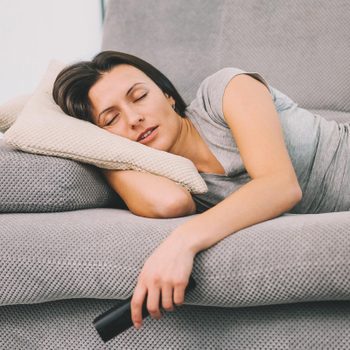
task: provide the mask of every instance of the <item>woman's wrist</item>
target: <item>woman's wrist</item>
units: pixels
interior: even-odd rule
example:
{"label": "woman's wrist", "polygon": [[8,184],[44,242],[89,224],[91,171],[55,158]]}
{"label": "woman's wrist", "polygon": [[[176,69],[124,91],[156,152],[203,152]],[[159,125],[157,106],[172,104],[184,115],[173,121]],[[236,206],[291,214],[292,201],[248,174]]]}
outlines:
{"label": "woman's wrist", "polygon": [[168,238],[170,239],[174,239],[182,245],[184,250],[186,250],[195,256],[201,249],[198,243],[200,243],[195,240],[195,236],[192,234],[181,225],[172,232]]}

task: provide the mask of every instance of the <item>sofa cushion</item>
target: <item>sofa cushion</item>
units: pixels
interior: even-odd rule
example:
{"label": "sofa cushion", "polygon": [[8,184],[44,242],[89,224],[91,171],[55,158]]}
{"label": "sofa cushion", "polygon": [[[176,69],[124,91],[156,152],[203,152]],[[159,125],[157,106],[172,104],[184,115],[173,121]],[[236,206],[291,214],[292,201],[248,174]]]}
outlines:
{"label": "sofa cushion", "polygon": [[195,96],[198,86],[203,79],[224,67],[233,66],[247,71],[260,72],[272,86],[283,92],[302,107],[308,109],[313,108],[346,111],[350,111],[349,85],[350,77],[349,61],[350,53],[350,37],[349,0],[295,1],[287,2],[283,0],[269,1],[254,0],[244,1],[203,0],[199,1],[178,0],[174,1],[152,0],[152,6],[140,6],[140,0],[110,1],[107,10],[103,33],[102,49],[122,51],[141,57],[152,64],[165,74],[174,84],[186,102],[190,103]]}
{"label": "sofa cushion", "polygon": [[[0,214],[0,257],[2,261],[0,271],[0,305],[41,303],[48,301],[78,298],[125,299],[131,295],[145,261],[159,245],[176,227],[197,215],[170,219],[156,219],[137,216],[126,210],[107,208],[97,208],[65,212],[38,214]],[[350,242],[348,238],[350,212],[284,215],[249,227],[236,232],[196,255],[192,273],[198,287],[189,293],[186,302],[190,304],[214,306],[236,307],[266,305],[328,300],[348,300],[350,296]]]}
{"label": "sofa cushion", "polygon": [[0,139],[0,177],[1,181],[0,192],[0,212],[4,213],[15,212],[43,212],[66,211],[88,208],[111,207],[127,208],[120,196],[110,187],[99,169],[93,165],[85,164],[68,159],[51,156],[38,155],[24,152],[15,149],[6,144],[3,139]]}
{"label": "sofa cushion", "polygon": [[97,126],[90,122],[71,117],[64,113],[54,101],[52,95],[52,89],[54,81],[57,75],[66,65],[52,59],[43,78],[12,126],[4,133],[4,140],[10,145],[23,151],[39,154],[62,157],[75,160],[102,168],[125,170],[129,169],[153,173],[167,177],[188,189],[188,191],[195,193],[203,193],[207,191],[207,186],[192,161],[184,157],[152,148],[142,144],[114,134]]}
{"label": "sofa cushion", "polygon": [[350,328],[349,323],[350,301],[326,301],[256,307],[237,308],[209,307],[184,304],[173,312],[166,312],[159,321],[148,317],[143,320],[143,328],[138,332],[133,326],[104,345],[92,324],[92,320],[107,310],[121,304],[120,300],[86,299],[81,298],[26,305],[16,305],[2,306],[0,316],[0,349],[9,350],[83,350],[129,350],[133,349],[148,350],[295,350],[348,350],[350,346]]}

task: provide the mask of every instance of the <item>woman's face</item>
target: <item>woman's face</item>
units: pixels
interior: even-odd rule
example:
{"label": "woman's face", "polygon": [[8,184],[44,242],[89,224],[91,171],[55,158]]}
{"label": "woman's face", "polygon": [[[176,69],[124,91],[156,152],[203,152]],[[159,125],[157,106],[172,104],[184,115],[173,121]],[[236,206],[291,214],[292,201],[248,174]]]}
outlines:
{"label": "woman's face", "polygon": [[[98,126],[112,133],[146,145],[159,150],[168,151],[176,141],[177,136],[180,131],[181,117],[176,113],[172,107],[175,102],[173,98],[166,95],[162,91],[149,77],[140,70],[133,66],[126,64],[119,64],[110,71],[105,73],[90,89],[88,94],[92,107],[94,123]],[[139,139],[140,135],[145,132],[149,128],[156,128],[149,136],[144,139]]]}

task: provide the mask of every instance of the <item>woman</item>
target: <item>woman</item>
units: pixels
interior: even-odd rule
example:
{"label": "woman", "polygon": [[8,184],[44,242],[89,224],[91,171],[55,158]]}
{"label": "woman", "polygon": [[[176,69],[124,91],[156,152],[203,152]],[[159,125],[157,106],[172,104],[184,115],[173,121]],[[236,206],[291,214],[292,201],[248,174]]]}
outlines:
{"label": "woman", "polygon": [[[136,328],[140,328],[142,323],[141,308],[147,294],[147,306],[152,318],[161,319],[160,305],[168,311],[183,303],[185,290],[192,270],[194,257],[199,252],[212,246],[225,237],[248,226],[277,217],[301,204],[300,210],[312,209],[309,204],[320,205],[312,200],[315,192],[309,180],[321,174],[313,172],[316,150],[322,148],[318,137],[320,129],[330,122],[299,107],[285,95],[268,85],[261,75],[234,68],[225,68],[210,76],[202,82],[192,103],[187,106],[171,82],[153,66],[137,57],[120,52],[107,51],[99,53],[92,61],[80,62],[66,68],[59,74],[54,84],[53,95],[54,99],[64,112],[74,117],[87,120],[108,131],[153,148],[185,157],[192,161],[208,185],[208,193],[200,195],[191,195],[187,190],[165,177],[134,171],[103,170],[110,184],[124,200],[130,210],[136,214],[151,217],[175,217],[200,213],[174,230],[146,261],[139,276],[131,303],[132,320]],[[303,187],[308,189],[306,200],[301,201]],[[326,165],[328,160],[323,155],[323,161]]]}

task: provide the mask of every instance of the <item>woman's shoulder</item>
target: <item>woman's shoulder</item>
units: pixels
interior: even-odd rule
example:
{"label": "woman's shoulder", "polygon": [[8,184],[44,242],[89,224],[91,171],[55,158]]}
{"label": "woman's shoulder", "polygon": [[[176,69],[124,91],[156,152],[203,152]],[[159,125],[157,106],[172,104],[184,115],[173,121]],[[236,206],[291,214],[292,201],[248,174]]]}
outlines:
{"label": "woman's shoulder", "polygon": [[273,88],[269,84],[262,74],[256,71],[250,70],[245,70],[238,67],[231,66],[225,67],[220,69],[206,77],[201,83],[199,89],[204,91],[209,92],[208,89],[215,90],[219,89],[220,93],[222,93],[227,85],[231,79],[237,75],[241,74],[245,74],[249,75],[263,83],[269,90],[273,96]]}
{"label": "woman's shoulder", "polygon": [[209,94],[210,96],[211,91],[218,91],[219,88],[220,92],[235,75],[245,73],[245,71],[237,67],[224,67],[205,77],[200,84],[197,93],[202,94]]}
{"label": "woman's shoulder", "polygon": [[201,88],[201,86],[210,84],[211,85],[219,83],[217,82],[221,82],[226,78],[230,78],[238,74],[244,73],[245,71],[237,67],[224,67],[210,74],[203,79],[200,85]]}
{"label": "woman's shoulder", "polygon": [[190,116],[193,115],[198,119],[210,119],[225,126],[226,126],[222,114],[222,97],[225,89],[229,81],[235,75],[244,71],[236,67],[224,67],[209,75],[203,79],[198,88],[194,99],[187,108],[186,114]]}
{"label": "woman's shoulder", "polygon": [[197,91],[195,99],[192,101],[187,110],[188,114],[192,110],[196,110],[198,115],[202,118],[208,117],[218,123],[226,127],[226,123],[223,117],[222,101],[225,89],[232,78],[240,74],[247,74],[263,83],[269,90],[272,96],[274,96],[273,88],[272,88],[261,74],[255,71],[247,71],[238,67],[232,66],[228,66],[220,69],[209,75],[201,82]]}

